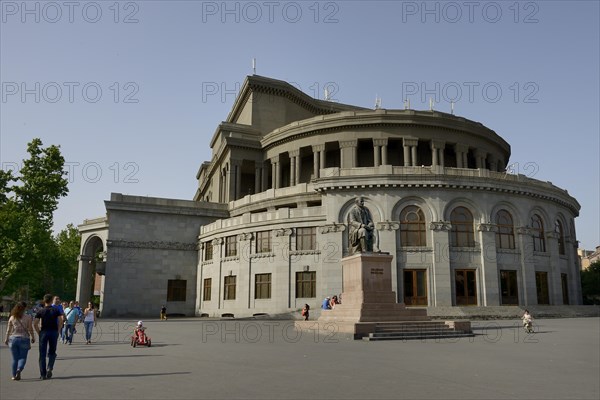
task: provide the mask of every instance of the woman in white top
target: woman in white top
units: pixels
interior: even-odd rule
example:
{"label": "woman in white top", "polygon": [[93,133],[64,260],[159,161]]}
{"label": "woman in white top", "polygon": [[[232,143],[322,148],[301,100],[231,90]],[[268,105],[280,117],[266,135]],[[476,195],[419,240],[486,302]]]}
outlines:
{"label": "woman in white top", "polygon": [[88,302],[88,307],[84,311],[84,322],[85,332],[86,344],[91,344],[91,340],[93,328],[97,324],[96,319],[96,315],[93,302]]}
{"label": "woman in white top", "polygon": [[20,380],[22,372],[26,364],[28,352],[31,347],[31,343],[35,342],[33,331],[32,319],[29,315],[25,314],[26,303],[22,302],[16,305],[12,310],[8,323],[6,334],[5,344],[9,345],[13,357],[12,368],[12,380]]}

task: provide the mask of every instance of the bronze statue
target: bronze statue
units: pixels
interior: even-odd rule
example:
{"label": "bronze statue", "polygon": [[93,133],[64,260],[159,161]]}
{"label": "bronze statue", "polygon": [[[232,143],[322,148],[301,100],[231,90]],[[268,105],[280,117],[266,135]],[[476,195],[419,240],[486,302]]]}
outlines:
{"label": "bronze statue", "polygon": [[360,252],[373,252],[373,246],[375,239],[375,228],[372,216],[369,210],[364,205],[364,197],[359,197],[355,200],[355,204],[351,209],[348,216],[349,240],[349,254],[351,255]]}

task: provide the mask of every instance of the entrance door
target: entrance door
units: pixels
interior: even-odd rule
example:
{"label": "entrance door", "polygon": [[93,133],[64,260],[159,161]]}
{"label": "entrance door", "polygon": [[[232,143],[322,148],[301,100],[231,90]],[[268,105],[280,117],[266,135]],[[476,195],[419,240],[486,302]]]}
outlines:
{"label": "entrance door", "polygon": [[564,274],[561,274],[561,280],[562,290],[563,304],[568,306],[569,302],[569,298],[568,285],[567,274],[562,273]]}
{"label": "entrance door", "polygon": [[536,272],[536,284],[537,298],[538,304],[543,305],[550,305],[549,299],[548,282],[548,272]]}
{"label": "entrance door", "polygon": [[502,301],[502,305],[518,305],[518,298],[517,275],[517,270],[501,270],[500,273]]}
{"label": "entrance door", "polygon": [[455,270],[456,305],[459,306],[478,305],[477,304],[476,279],[475,270]]}
{"label": "entrance door", "polygon": [[406,305],[421,306],[426,306],[428,305],[426,281],[426,270],[404,270],[404,302]]}

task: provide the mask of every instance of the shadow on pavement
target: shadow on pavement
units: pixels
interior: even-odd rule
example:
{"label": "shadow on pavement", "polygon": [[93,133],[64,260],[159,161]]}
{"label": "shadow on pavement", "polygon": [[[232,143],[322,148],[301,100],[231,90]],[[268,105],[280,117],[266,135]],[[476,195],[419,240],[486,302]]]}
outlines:
{"label": "shadow on pavement", "polygon": [[118,355],[96,356],[92,355],[78,356],[72,356],[64,357],[58,356],[57,359],[58,361],[62,360],[85,359],[91,359],[114,358],[119,358],[142,357],[160,357],[164,355],[160,355],[152,354],[145,355],[139,354],[141,355]]}
{"label": "shadow on pavement", "polygon": [[75,375],[60,377],[54,377],[50,380],[60,380],[79,379],[102,378],[133,378],[153,376],[181,375],[187,374],[191,374],[191,372],[169,372],[165,373],[151,373],[129,374],[116,374],[94,375]]}

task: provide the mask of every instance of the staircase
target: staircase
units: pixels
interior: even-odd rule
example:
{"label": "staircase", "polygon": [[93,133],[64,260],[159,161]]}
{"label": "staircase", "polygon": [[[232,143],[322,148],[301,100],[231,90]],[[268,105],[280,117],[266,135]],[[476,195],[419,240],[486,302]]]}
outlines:
{"label": "staircase", "polygon": [[451,321],[447,322],[441,321],[421,321],[419,322],[383,322],[375,324],[375,332],[361,338],[367,341],[392,340],[416,340],[470,337],[475,336],[470,329],[470,323],[463,324],[459,321]]}

